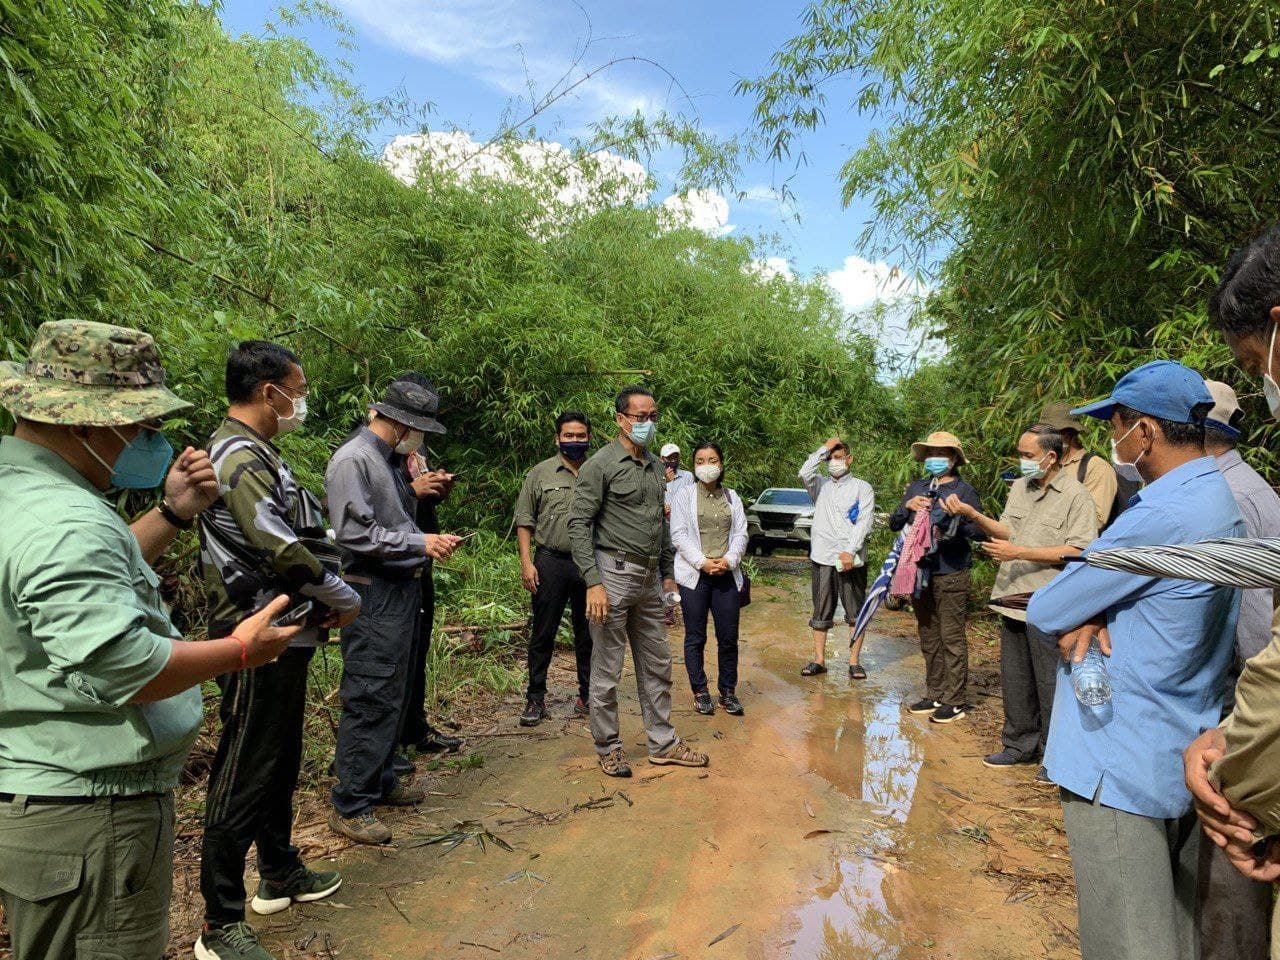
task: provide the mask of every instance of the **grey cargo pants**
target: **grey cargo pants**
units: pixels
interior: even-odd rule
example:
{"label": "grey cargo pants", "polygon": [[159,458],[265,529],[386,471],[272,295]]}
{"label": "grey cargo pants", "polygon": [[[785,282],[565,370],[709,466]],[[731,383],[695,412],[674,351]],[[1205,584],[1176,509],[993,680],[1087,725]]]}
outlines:
{"label": "grey cargo pants", "polygon": [[617,688],[621,678],[627,645],[631,646],[638,693],[650,755],[668,752],[679,741],[671,722],[671,655],[666,633],[660,574],[597,550],[596,556],[610,609],[603,624],[590,623],[593,645],[590,688],[590,725],[597,752],[603,756],[621,747]]}

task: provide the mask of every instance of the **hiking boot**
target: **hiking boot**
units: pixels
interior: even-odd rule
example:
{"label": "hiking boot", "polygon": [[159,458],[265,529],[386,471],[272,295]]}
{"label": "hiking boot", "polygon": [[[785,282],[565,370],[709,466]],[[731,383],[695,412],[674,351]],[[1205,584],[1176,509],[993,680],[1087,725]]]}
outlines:
{"label": "hiking boot", "polygon": [[650,754],[649,763],[656,765],[676,765],[690,767],[709,767],[709,759],[707,755],[695,752],[681,741],[666,752],[661,754]]}
{"label": "hiking boot", "polygon": [[546,715],[544,703],[541,701],[530,699],[519,719],[520,726],[531,727],[538,725],[544,720]]}
{"label": "hiking boot", "polygon": [[719,702],[722,708],[729,714],[735,716],[743,716],[745,711],[735,694],[731,692],[720,695]]}
{"label": "hiking boot", "polygon": [[704,691],[695,694],[695,711],[700,714],[708,716],[714,715],[715,711],[714,705],[708,692]]}
{"label": "hiking boot", "polygon": [[412,775],[416,772],[416,768],[413,762],[408,757],[401,753],[397,752],[393,755],[393,771],[399,777],[408,777]]}
{"label": "hiking boot", "polygon": [[808,677],[826,673],[827,669],[824,664],[819,663],[815,661],[810,661],[800,672],[802,676]]}
{"label": "hiking boot", "polygon": [[426,799],[427,793],[421,785],[401,780],[381,799],[382,805],[399,806],[411,806]]}
{"label": "hiking boot", "polygon": [[1006,747],[999,752],[985,757],[982,762],[985,766],[995,769],[1003,769],[1022,764],[1035,763],[1034,757],[1028,758]]}
{"label": "hiking boot", "polygon": [[426,733],[422,739],[414,746],[419,753],[457,753],[465,743],[465,738],[450,736],[427,723]]}
{"label": "hiking boot", "polygon": [[338,890],[342,882],[340,874],[335,871],[315,871],[301,866],[282,881],[260,880],[257,891],[251,902],[252,909],[259,915],[271,915],[287,909],[294,902],[314,902],[328,897]]}
{"label": "hiking boot", "polygon": [[194,945],[194,954],[197,960],[276,960],[273,956],[261,946],[254,930],[243,921],[223,927],[211,928],[207,925]]}
{"label": "hiking boot", "polygon": [[574,701],[573,710],[574,715],[578,717],[585,717],[589,716],[589,707],[585,698],[581,696],[577,696]]}
{"label": "hiking boot", "polygon": [[930,717],[930,722],[942,724],[947,724],[962,719],[967,715],[964,707],[942,704],[934,711]]}
{"label": "hiking boot", "polygon": [[371,808],[349,817],[343,817],[335,811],[329,816],[328,825],[331,830],[358,843],[376,845],[389,843],[392,838],[392,831],[378,819]]}
{"label": "hiking boot", "polygon": [[629,778],[633,775],[623,749],[619,747],[607,754],[600,756],[599,761],[602,770],[607,776],[622,778]]}
{"label": "hiking boot", "polygon": [[931,714],[943,705],[938,701],[930,699],[926,697],[907,707],[909,713],[918,715]]}

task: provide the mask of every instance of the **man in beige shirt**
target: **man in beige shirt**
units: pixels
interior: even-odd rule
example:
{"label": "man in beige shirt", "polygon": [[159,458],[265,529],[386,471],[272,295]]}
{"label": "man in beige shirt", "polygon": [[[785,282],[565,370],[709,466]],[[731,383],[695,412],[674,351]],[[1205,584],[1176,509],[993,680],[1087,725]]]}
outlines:
{"label": "man in beige shirt", "polygon": [[[1036,762],[1042,757],[1048,734],[1057,673],[1057,654],[1051,639],[1027,623],[1026,606],[1032,592],[1050,582],[1061,569],[1063,555],[1078,555],[1098,534],[1098,516],[1090,494],[1062,464],[1065,448],[1062,435],[1046,423],[1037,423],[1021,436],[1018,445],[1021,478],[1013,482],[1002,517],[995,521],[971,509],[973,521],[992,539],[979,545],[984,552],[1001,563],[992,594],[991,608],[1001,615],[1001,681],[1005,720],[1002,731],[1002,750],[983,759],[986,766],[997,769]],[[1041,767],[1036,780],[1050,782]]]}
{"label": "man in beige shirt", "polygon": [[1051,403],[1042,408],[1040,421],[1053,428],[1063,437],[1064,451],[1061,468],[1082,483],[1095,502],[1099,532],[1114,519],[1119,483],[1116,472],[1108,459],[1085,450],[1080,440],[1083,424],[1070,413],[1071,405],[1067,403]]}

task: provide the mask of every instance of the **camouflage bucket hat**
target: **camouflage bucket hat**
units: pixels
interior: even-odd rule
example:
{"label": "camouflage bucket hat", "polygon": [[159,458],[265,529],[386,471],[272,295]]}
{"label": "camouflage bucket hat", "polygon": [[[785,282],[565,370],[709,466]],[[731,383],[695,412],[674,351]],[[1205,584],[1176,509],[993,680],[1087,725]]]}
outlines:
{"label": "camouflage bucket hat", "polygon": [[48,321],[39,327],[26,364],[0,361],[0,404],[16,417],[49,424],[91,426],[121,426],[170,417],[192,407],[165,387],[165,372],[151,336],[133,329],[89,321],[71,320]]}

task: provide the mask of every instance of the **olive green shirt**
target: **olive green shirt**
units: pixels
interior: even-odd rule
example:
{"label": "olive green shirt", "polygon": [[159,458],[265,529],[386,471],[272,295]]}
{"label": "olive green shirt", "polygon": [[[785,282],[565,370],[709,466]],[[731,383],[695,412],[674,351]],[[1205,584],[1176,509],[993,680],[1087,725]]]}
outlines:
{"label": "olive green shirt", "polygon": [[102,796],[164,791],[174,787],[201,720],[201,696],[198,687],[154,704],[132,705],[128,702],[165,668],[177,637],[159,593],[159,579],[145,561],[133,532],[103,496],[68,463],[49,449],[9,436],[0,440],[0,675],[0,792],[31,795]]}
{"label": "olive green shirt", "polygon": [[601,584],[601,577],[595,554],[596,550],[629,554],[658,561],[658,567],[665,579],[672,577],[674,559],[664,507],[665,477],[662,461],[646,450],[637,458],[632,456],[618,438],[588,459],[580,470],[570,510],[569,529],[572,555],[588,586]]}
{"label": "olive green shirt", "polygon": [[723,558],[728,551],[732,516],[732,511],[723,488],[715,493],[709,492],[699,483],[696,496],[697,521],[703,555],[709,559]]}
{"label": "olive green shirt", "polygon": [[570,508],[577,477],[558,454],[535,465],[526,476],[516,501],[514,519],[516,527],[532,528],[534,541],[537,546],[563,553],[571,552],[568,521]]}
{"label": "olive green shirt", "polygon": [[[1006,505],[999,522],[1010,530],[1012,545],[1031,548],[1066,546],[1084,549],[1098,536],[1098,522],[1095,502],[1087,489],[1063,468],[1049,483],[1019,478],[1010,489]],[[1027,560],[1010,560],[1001,562],[991,597],[992,606],[998,612],[1015,620],[1026,621],[1026,610],[1001,607],[998,601],[1004,597],[1031,593],[1049,583],[1061,570],[1062,566]]]}

